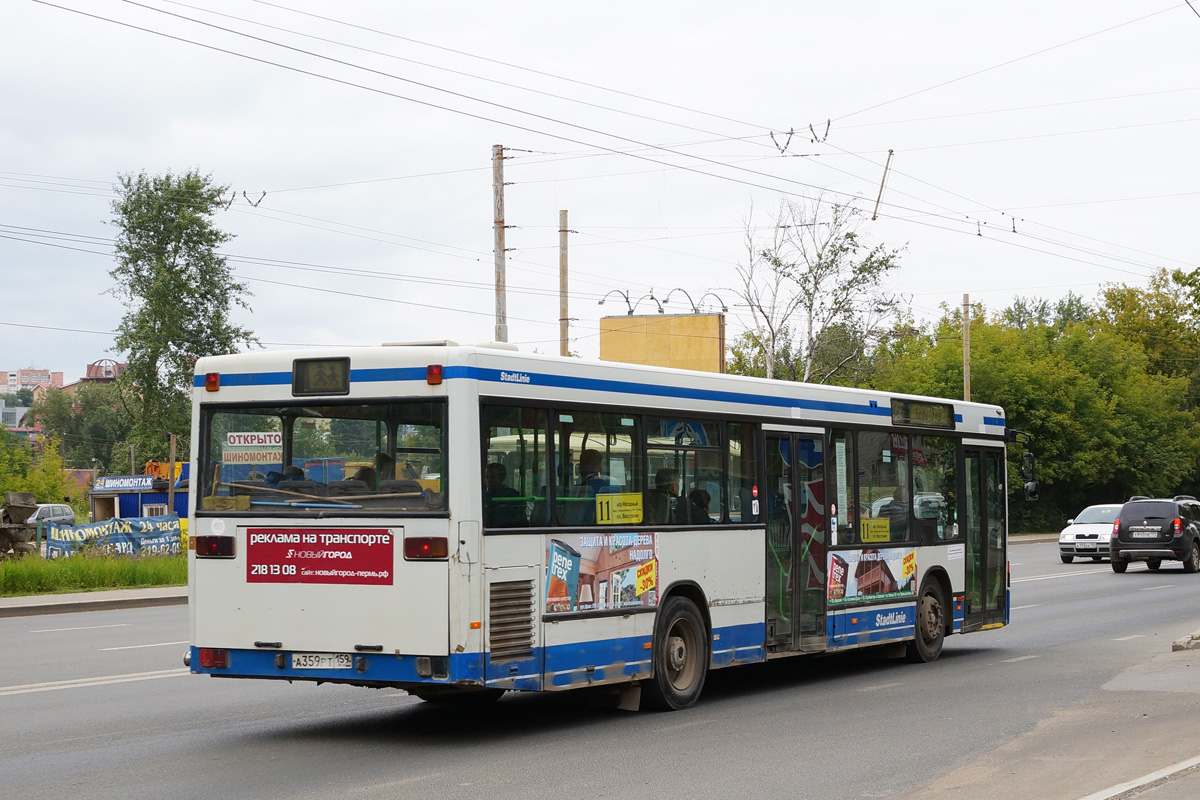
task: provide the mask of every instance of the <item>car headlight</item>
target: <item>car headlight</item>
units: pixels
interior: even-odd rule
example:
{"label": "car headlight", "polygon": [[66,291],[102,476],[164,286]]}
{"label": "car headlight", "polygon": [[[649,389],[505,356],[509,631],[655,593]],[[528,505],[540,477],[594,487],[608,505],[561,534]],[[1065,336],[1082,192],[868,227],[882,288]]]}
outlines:
{"label": "car headlight", "polygon": [[1073,534],[1066,532],[1061,532],[1059,542],[1067,542],[1072,541],[1074,537]]}

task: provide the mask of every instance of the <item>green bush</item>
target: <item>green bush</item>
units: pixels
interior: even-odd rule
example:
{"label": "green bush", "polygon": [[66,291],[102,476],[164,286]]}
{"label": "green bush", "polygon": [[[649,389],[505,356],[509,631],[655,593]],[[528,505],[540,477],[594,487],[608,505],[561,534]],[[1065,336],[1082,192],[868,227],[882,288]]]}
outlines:
{"label": "green bush", "polygon": [[0,597],[159,586],[178,586],[187,584],[187,555],[134,557],[80,554],[54,560],[48,560],[32,555],[0,561]]}

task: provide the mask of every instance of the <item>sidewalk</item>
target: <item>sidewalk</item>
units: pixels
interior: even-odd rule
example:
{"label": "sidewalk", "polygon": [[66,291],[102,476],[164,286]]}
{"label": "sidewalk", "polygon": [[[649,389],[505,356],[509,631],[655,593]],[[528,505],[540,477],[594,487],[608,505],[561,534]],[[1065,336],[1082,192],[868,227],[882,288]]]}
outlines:
{"label": "sidewalk", "polygon": [[0,598],[0,617],[10,617],[83,612],[88,611],[187,604],[188,590],[186,586],[113,590],[60,594]]}

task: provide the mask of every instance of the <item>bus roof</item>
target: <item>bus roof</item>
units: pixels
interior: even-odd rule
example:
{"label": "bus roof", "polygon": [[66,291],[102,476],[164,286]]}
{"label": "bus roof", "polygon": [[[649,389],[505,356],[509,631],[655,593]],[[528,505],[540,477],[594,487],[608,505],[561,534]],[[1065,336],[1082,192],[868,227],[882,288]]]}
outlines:
{"label": "bus roof", "polygon": [[[805,421],[885,426],[907,422],[914,427],[941,427],[988,436],[1004,436],[1006,416],[999,406],[873,390],[813,384],[521,352],[508,345],[459,345],[449,342],[370,347],[267,351],[201,358],[197,361],[195,385],[198,402],[292,401],[292,369],[296,360],[350,359],[349,393],[341,395],[349,400],[410,394],[426,397],[449,393],[455,386],[470,384],[479,396],[606,405],[628,404],[699,413],[744,414],[802,425]],[[953,426],[893,419],[894,401],[901,401],[900,406],[936,413],[949,405]],[[221,397],[203,391],[206,373],[221,373]],[[425,379],[427,365],[442,365],[443,386],[430,386]]]}

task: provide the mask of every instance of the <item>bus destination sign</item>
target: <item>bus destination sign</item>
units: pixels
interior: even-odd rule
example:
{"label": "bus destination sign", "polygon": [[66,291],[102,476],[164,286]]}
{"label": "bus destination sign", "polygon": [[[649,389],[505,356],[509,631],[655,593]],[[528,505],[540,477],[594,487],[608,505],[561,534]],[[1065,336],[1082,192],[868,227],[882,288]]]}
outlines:
{"label": "bus destination sign", "polygon": [[296,359],[293,363],[293,396],[303,396],[345,395],[349,393],[350,374],[350,358],[331,358],[329,359]]}
{"label": "bus destination sign", "polygon": [[949,403],[895,399],[891,401],[892,411],[892,419],[894,424],[947,429],[953,430],[955,426],[955,418],[953,405]]}

